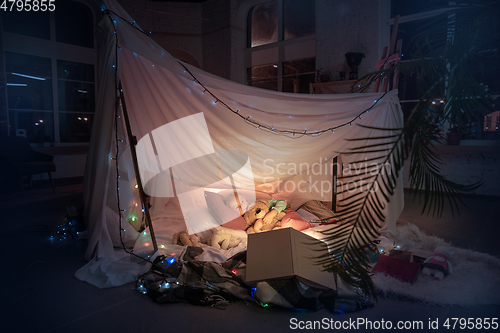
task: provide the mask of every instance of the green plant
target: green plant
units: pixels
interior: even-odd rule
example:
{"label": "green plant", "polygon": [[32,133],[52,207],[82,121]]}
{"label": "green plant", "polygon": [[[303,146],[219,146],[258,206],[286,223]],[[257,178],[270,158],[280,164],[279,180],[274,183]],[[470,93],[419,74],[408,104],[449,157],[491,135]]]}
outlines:
{"label": "green plant", "polygon": [[[410,185],[414,191],[414,199],[422,200],[422,212],[440,217],[446,204],[450,205],[452,212],[458,212],[462,204],[459,194],[473,191],[480,186],[481,182],[470,185],[461,185],[447,179],[440,171],[441,162],[432,141],[442,138],[441,124],[445,123],[454,124],[453,129],[459,131],[466,127],[471,120],[476,121],[492,110],[492,100],[487,89],[476,79],[478,70],[493,70],[480,67],[485,58],[498,65],[499,28],[500,6],[499,1],[481,0],[469,5],[459,0],[445,12],[435,17],[426,25],[422,26],[421,32],[411,43],[415,59],[366,75],[358,81],[365,80],[369,85],[382,75],[388,77],[398,71],[407,77],[416,76],[420,98],[407,117],[403,128],[379,128],[364,126],[380,133],[377,137],[352,138],[360,144],[344,154],[366,153],[372,151],[385,152],[384,156],[369,161],[381,166],[378,171],[346,176],[345,180],[367,182],[371,188],[378,187],[378,191],[357,191],[340,199],[337,220],[341,225],[325,232],[329,246],[334,255],[320,258],[323,265],[330,271],[338,274],[344,281],[362,289],[367,295],[375,296],[375,290],[368,272],[369,264],[362,252],[363,248],[379,235],[380,226],[385,220],[384,210],[397,185],[404,161],[410,159]],[[433,27],[444,20],[447,24],[445,30],[437,31]],[[352,163],[362,168],[365,160]]]}

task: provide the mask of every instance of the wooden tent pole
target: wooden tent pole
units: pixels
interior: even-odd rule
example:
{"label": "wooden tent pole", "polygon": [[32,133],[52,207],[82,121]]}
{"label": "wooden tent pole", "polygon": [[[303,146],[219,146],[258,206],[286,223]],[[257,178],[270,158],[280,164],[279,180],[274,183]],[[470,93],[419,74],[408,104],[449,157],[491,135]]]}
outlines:
{"label": "wooden tent pole", "polygon": [[136,137],[132,133],[125,100],[123,94],[121,79],[119,82],[119,88],[120,98],[122,105],[122,109],[124,117],[128,139],[130,145],[130,149],[136,178],[141,201],[143,205],[144,209],[146,224],[149,228],[151,236],[153,247],[155,252],[157,252],[158,248],[153,226],[150,215],[149,206],[149,202],[148,197],[144,191],[143,186],[141,179],[138,165],[136,149],[137,141]]}
{"label": "wooden tent pole", "polygon": [[337,186],[338,162],[338,155],[333,158],[332,183],[332,210],[335,214],[337,211]]}

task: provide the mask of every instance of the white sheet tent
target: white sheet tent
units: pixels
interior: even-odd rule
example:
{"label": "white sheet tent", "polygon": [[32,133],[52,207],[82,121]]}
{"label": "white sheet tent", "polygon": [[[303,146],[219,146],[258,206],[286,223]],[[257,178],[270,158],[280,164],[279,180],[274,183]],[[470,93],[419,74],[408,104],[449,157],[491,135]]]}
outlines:
{"label": "white sheet tent", "polygon": [[[137,138],[138,159],[145,191],[152,196],[151,212],[155,231],[171,223],[185,223],[178,215],[179,209],[197,205],[196,196],[182,196],[206,188],[240,188],[262,190],[277,198],[284,198],[295,207],[311,199],[331,201],[331,189],[313,184],[331,184],[330,163],[337,154],[347,150],[353,143],[344,139],[379,135],[381,133],[356,125],[360,123],[378,127],[399,128],[403,123],[397,92],[335,95],[309,95],[274,92],[243,85],[217,77],[187,65],[186,69],[175,59],[139,30],[133,19],[113,0],[105,0],[103,10],[109,10],[99,24],[98,92],[97,105],[85,174],[84,189],[85,218],[89,232],[88,248],[86,254],[89,263],[76,273],[76,277],[101,288],[115,286],[134,281],[147,267],[122,249],[120,243],[134,244],[138,232],[124,225],[141,219],[142,215],[130,149],[123,121],[122,105],[116,105],[120,81],[130,120],[132,134]],[[385,230],[393,229],[403,207],[402,180],[386,210]],[[224,179],[215,184],[212,170],[206,163],[207,159],[218,165],[217,174]],[[153,251],[150,244],[143,242],[135,250]],[[122,216],[122,226],[118,225],[118,197]],[[186,222],[187,227],[197,232],[197,227]],[[345,155],[342,162],[348,163],[351,155]]]}

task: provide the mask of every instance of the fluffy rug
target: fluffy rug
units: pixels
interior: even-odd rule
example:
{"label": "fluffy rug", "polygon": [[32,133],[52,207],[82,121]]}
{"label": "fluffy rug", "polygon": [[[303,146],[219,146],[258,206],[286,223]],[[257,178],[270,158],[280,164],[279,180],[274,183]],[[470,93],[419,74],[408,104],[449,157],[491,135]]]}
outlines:
{"label": "fluffy rug", "polygon": [[391,238],[403,249],[416,248],[431,251],[438,246],[448,246],[454,253],[451,259],[453,274],[446,277],[441,281],[428,280],[420,275],[416,282],[412,285],[378,273],[373,276],[373,280],[378,291],[388,298],[407,299],[415,300],[430,304],[445,306],[453,305],[464,306],[491,305],[500,305],[500,260],[490,255],[454,247],[437,237],[426,235],[414,225],[408,224],[397,228],[396,234]]}

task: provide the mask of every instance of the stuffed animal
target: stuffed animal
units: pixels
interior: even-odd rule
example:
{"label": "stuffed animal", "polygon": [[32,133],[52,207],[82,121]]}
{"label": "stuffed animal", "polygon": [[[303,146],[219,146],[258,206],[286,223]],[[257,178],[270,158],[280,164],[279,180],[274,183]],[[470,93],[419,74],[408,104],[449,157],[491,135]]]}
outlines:
{"label": "stuffed animal", "polygon": [[208,239],[207,244],[218,249],[228,250],[229,249],[238,246],[242,240],[236,237],[226,228],[220,227],[212,229],[212,236]]}
{"label": "stuffed animal", "polygon": [[253,233],[273,230],[281,227],[281,219],[287,214],[283,211],[279,213],[269,222],[264,221],[264,217],[269,213],[269,206],[268,202],[264,201],[257,201],[254,205],[250,210],[245,213],[244,217],[250,227],[247,230],[247,234],[251,234]]}
{"label": "stuffed animal", "polygon": [[424,261],[423,266],[422,275],[438,281],[441,281],[444,277],[452,273],[452,268],[451,263],[447,260],[452,257],[453,252],[447,248],[442,246],[436,248],[433,252],[433,256],[429,257]]}
{"label": "stuffed animal", "polygon": [[254,203],[254,204],[243,216],[246,222],[248,227],[252,227],[254,224],[258,219],[262,219],[269,211],[269,205],[267,201],[265,201],[261,200]]}
{"label": "stuffed animal", "polygon": [[194,235],[189,235],[187,231],[187,230],[183,231],[173,234],[172,244],[184,246],[190,246],[201,247],[201,245],[198,240],[198,236]]}

